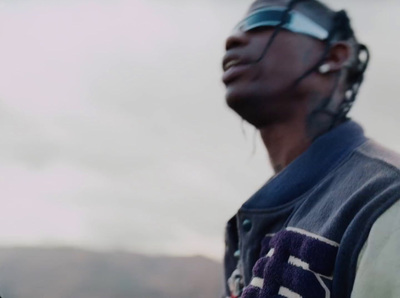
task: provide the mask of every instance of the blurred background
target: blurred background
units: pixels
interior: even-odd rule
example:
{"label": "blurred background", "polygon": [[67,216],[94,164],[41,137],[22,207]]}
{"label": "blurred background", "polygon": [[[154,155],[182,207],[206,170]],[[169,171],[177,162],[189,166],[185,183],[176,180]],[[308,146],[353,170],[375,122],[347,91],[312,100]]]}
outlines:
{"label": "blurred background", "polygon": [[[223,232],[225,223],[248,197],[272,175],[266,154],[256,132],[225,106],[221,66],[225,39],[252,1],[242,0],[204,0],[198,2],[174,0],[0,0],[0,247],[0,293],[5,297],[135,297],[215,297],[222,282],[220,264],[223,253]],[[398,136],[400,102],[396,90],[400,75],[399,2],[395,0],[325,0],[335,9],[345,8],[349,13],[359,40],[369,45],[373,57],[365,81],[351,115],[365,127],[367,135],[400,152],[400,140]]]}

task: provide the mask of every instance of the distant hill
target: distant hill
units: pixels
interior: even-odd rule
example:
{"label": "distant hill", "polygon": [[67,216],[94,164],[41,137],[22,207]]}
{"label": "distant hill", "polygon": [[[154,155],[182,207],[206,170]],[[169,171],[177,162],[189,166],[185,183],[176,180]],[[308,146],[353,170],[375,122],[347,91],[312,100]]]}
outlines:
{"label": "distant hill", "polygon": [[187,257],[183,258],[161,257],[151,257],[128,253],[117,252],[103,253],[74,249],[14,248],[16,249],[0,249],[0,292],[2,298],[161,298],[203,298],[220,297],[222,274],[221,265],[203,257]]}

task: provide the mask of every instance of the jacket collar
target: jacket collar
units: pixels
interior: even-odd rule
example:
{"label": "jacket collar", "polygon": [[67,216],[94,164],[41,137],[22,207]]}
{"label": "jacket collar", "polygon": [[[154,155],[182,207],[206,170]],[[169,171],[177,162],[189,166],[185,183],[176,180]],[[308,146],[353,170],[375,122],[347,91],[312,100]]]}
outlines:
{"label": "jacket collar", "polygon": [[347,121],[316,139],[308,149],[290,164],[280,173],[272,178],[243,205],[241,209],[267,209],[281,206],[299,197],[321,181],[327,174],[337,166],[359,146],[367,140],[360,125],[352,121]]}

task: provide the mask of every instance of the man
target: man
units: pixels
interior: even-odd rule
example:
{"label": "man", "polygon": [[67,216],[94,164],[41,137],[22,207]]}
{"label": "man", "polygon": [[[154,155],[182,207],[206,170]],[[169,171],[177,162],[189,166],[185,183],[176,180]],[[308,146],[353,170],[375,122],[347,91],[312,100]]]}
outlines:
{"label": "man", "polygon": [[369,56],[367,48],[358,42],[345,11],[335,12],[319,2],[312,0],[257,0],[226,42],[226,54],[223,60],[223,81],[226,86],[226,100],[229,107],[259,130],[275,172],[274,176],[244,204],[227,225],[225,265],[226,291],[225,296],[249,298],[258,297],[337,297],[400,297],[399,273],[400,227],[400,157],[366,138],[361,127],[346,116],[355,99],[368,64]]}

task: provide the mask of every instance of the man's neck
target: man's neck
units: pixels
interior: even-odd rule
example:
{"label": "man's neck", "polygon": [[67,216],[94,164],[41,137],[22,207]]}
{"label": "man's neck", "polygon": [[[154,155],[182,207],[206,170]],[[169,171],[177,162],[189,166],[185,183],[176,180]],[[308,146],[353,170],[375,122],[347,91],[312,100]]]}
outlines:
{"label": "man's neck", "polygon": [[[259,128],[261,136],[268,153],[272,165],[274,169],[275,173],[279,173],[304,152],[305,152],[316,138],[330,129],[334,123],[335,118],[330,115],[319,111],[316,115],[311,112],[318,110],[319,106],[329,94],[315,92],[304,100],[297,98],[292,107],[287,108],[293,112],[286,115],[290,115],[283,121],[277,121],[269,123],[264,126]],[[337,111],[340,104],[343,99],[343,92],[337,92],[329,99],[328,104],[324,109],[334,113]]]}
{"label": "man's neck", "polygon": [[260,129],[261,136],[269,155],[270,160],[275,172],[278,173],[288,166],[295,159],[304,152],[305,152],[312,142],[312,140],[307,133],[304,120],[293,120],[293,121],[281,123],[276,123],[268,125]]}

